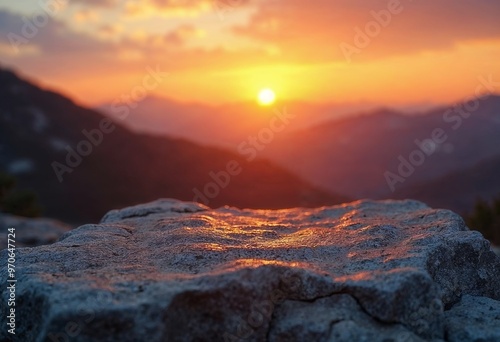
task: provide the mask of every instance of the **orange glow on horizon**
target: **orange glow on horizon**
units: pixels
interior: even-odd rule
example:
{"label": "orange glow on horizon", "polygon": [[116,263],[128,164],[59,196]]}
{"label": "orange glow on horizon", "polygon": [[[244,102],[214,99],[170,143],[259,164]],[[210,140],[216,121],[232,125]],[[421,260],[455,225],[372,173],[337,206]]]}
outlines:
{"label": "orange glow on horizon", "polygon": [[[181,102],[196,102],[213,105],[238,102],[255,102],[256,93],[265,85],[271,86],[281,102],[339,103],[346,102],[372,102],[389,105],[421,103],[450,103],[472,95],[479,76],[493,75],[494,80],[500,79],[500,29],[494,30],[497,20],[494,2],[483,7],[470,2],[470,16],[464,29],[464,9],[426,0],[410,5],[364,47],[351,56],[351,61],[346,60],[339,48],[340,44],[355,44],[355,27],[364,27],[371,18],[359,14],[381,10],[374,4],[324,2],[315,6],[306,6],[298,0],[272,2],[244,2],[224,13],[203,1],[179,2],[173,7],[160,1],[129,5],[121,0],[107,6],[98,6],[92,2],[69,3],[57,14],[58,26],[40,28],[45,34],[14,49],[7,43],[0,43],[0,57],[4,66],[11,67],[57,91],[61,91],[82,104],[92,106],[108,103],[130,93],[142,83],[146,68],[159,68],[171,76],[148,89],[147,95],[162,97]],[[8,23],[21,22],[22,15],[30,16],[34,9],[24,2],[12,2],[7,8]],[[20,35],[20,28],[13,26],[6,29]],[[418,23],[425,23],[420,30],[413,29]],[[341,20],[332,25],[332,16]],[[53,41],[58,41],[58,49],[53,48]]]}

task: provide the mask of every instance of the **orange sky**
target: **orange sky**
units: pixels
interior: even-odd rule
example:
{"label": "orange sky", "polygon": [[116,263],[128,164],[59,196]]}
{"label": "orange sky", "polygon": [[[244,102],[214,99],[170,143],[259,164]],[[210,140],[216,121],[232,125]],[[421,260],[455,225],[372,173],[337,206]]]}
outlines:
{"label": "orange sky", "polygon": [[274,89],[279,99],[315,102],[349,102],[366,101],[389,104],[429,102],[449,102],[473,94],[479,76],[492,75],[493,79],[500,81],[500,2],[495,0],[418,0],[369,0],[321,0],[317,1],[281,0],[158,0],[134,1],[107,0],[47,0],[48,7],[44,10],[37,1],[29,4],[19,2],[0,5],[0,60],[2,65],[11,67],[88,105],[110,102],[131,94],[141,86],[149,70],[156,69],[169,74],[156,83],[151,81],[146,93],[187,101],[196,101],[214,104],[254,99],[259,89],[268,87]]}

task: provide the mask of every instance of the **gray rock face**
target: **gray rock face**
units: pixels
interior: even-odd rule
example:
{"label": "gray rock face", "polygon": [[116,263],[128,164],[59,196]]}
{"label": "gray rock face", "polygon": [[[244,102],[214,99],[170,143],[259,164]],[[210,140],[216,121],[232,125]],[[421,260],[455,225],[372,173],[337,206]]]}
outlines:
{"label": "gray rock face", "polygon": [[360,341],[373,342],[390,340],[397,341],[425,341],[399,324],[382,324],[367,314],[352,296],[348,294],[337,294],[311,301],[303,301],[287,300],[277,308],[274,314],[275,323],[270,332],[270,339],[274,341],[332,341],[345,342]]}
{"label": "gray rock face", "polygon": [[15,228],[15,247],[32,247],[54,243],[61,236],[73,228],[59,221],[45,218],[27,218],[15,216],[7,214],[0,214],[0,249],[7,248],[7,233],[9,228]]}
{"label": "gray rock face", "polygon": [[[240,210],[227,207],[213,210],[201,205],[170,200],[158,201],[108,213],[100,224],[83,226],[67,233],[52,245],[18,250],[16,263],[17,291],[16,313],[21,318],[15,335],[30,341],[395,341],[438,341],[453,337],[455,317],[461,318],[461,306],[466,298],[486,297],[494,304],[500,299],[500,258],[491,251],[488,242],[477,232],[469,231],[460,217],[447,210],[434,210],[416,201],[361,201],[339,206],[314,209],[260,210]],[[5,283],[7,272],[2,268],[1,281]],[[471,342],[475,338],[474,331],[468,331]],[[9,335],[2,329],[0,339]],[[480,302],[473,310],[483,310]],[[8,309],[2,301],[2,313]],[[6,251],[2,251],[3,261],[7,258]]]}
{"label": "gray rock face", "polygon": [[454,306],[451,310],[445,312],[446,328],[449,341],[455,342],[466,341],[496,342],[500,340],[500,302],[489,298],[481,297],[476,297],[465,295],[459,303]]}

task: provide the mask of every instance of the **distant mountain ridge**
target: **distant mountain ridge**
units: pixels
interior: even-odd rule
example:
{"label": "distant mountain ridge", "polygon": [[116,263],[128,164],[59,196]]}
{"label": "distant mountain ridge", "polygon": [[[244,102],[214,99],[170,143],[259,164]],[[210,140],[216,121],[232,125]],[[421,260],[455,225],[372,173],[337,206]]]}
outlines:
{"label": "distant mountain ridge", "polygon": [[[221,147],[236,151],[239,143],[250,135],[256,134],[261,128],[266,126],[275,109],[281,109],[286,108],[294,117],[281,134],[287,134],[325,124],[348,117],[355,113],[370,113],[381,105],[370,102],[336,102],[319,104],[300,101],[278,101],[273,106],[262,107],[250,101],[215,105],[179,102],[172,99],[150,95],[131,105],[119,99],[110,103],[104,103],[96,108],[110,118],[120,117],[123,113],[127,113],[127,118],[123,124],[135,132],[187,139],[193,142],[211,146]],[[401,112],[409,114],[422,112],[436,107],[436,104],[424,103],[397,106]]]}
{"label": "distant mountain ridge", "polygon": [[[226,169],[228,161],[237,160],[245,172],[231,180],[231,184],[209,201],[211,206],[227,204],[243,207],[260,207],[271,208],[331,204],[359,198],[412,198],[422,200],[434,206],[452,209],[461,213],[469,211],[475,198],[493,196],[500,187],[498,178],[500,154],[500,96],[491,95],[480,100],[478,109],[460,114],[463,103],[434,109],[414,116],[389,109],[380,109],[355,116],[346,117],[299,130],[292,126],[277,134],[258,156],[267,158],[280,166],[263,161],[248,163],[243,156],[216,148],[203,147],[184,140],[137,134],[120,125],[73,172],[64,174],[65,179],[62,187],[50,166],[53,161],[64,162],[67,145],[75,147],[84,136],[81,131],[97,128],[103,119],[102,114],[81,107],[53,92],[41,90],[10,72],[2,71],[0,75],[0,170],[16,174],[24,188],[33,188],[38,191],[47,210],[46,215],[64,219],[97,217],[106,210],[167,196],[187,200],[194,199],[193,188],[202,191],[205,185],[214,181],[212,175]],[[218,118],[207,116],[206,121],[188,121],[203,113],[197,113],[186,119],[174,111],[184,108],[174,106],[168,116],[171,131],[192,129],[194,135],[207,129],[207,134],[199,140],[207,141],[218,128],[221,141],[227,138],[227,146],[236,151],[239,137],[246,137],[245,132],[256,132],[268,123],[272,109],[260,107],[259,116],[244,122],[244,130],[237,130],[235,124],[244,118],[229,105]],[[410,166],[402,181],[395,182],[393,193],[385,176],[389,173],[399,176],[399,170],[407,168],[410,159],[415,161],[419,153],[425,157],[421,165]],[[436,129],[445,138],[442,143],[432,145],[433,152],[428,155],[423,152]],[[80,207],[62,203],[60,199],[73,196]],[[89,194],[89,189],[106,189],[103,195]],[[195,113],[205,108],[193,105]],[[147,109],[147,102],[141,102],[142,109]],[[66,208],[62,217],[59,208]],[[137,112],[131,112],[128,122]],[[311,182],[315,188],[300,180]]]}
{"label": "distant mountain ridge", "polygon": [[469,168],[451,173],[426,183],[419,184],[397,191],[394,195],[395,198],[417,198],[435,207],[440,207],[451,208],[462,214],[470,214],[475,203],[479,199],[488,200],[500,196],[500,156],[480,162]]}
{"label": "distant mountain ridge", "polygon": [[[298,178],[266,161],[258,160],[251,162],[239,155],[214,148],[202,147],[188,141],[137,134],[131,132],[115,121],[113,131],[105,134],[97,146],[92,146],[92,138],[81,132],[91,132],[99,128],[104,118],[100,113],[78,106],[70,100],[56,93],[42,89],[21,79],[11,71],[0,70],[0,171],[13,174],[18,178],[20,187],[33,189],[39,194],[41,202],[45,209],[44,215],[76,223],[97,221],[106,211],[167,196],[190,201],[195,197],[194,189],[202,190],[210,183],[215,183],[214,176],[227,168],[228,162],[235,161],[241,166],[241,173],[231,178],[228,185],[222,184],[214,198],[208,198],[210,206],[229,205],[254,208],[279,208],[301,206],[313,206],[343,202],[347,197],[333,195],[317,190]],[[77,163],[75,156],[71,157],[77,166],[70,172],[64,169],[69,154],[68,148],[82,152],[90,148],[92,152]],[[54,169],[54,162],[58,165],[63,180],[60,184]]]}
{"label": "distant mountain ridge", "polygon": [[[110,117],[115,118],[125,111],[130,112],[125,123],[133,131],[164,136],[183,138],[197,143],[228,148],[236,150],[235,146],[249,135],[254,134],[267,124],[275,109],[287,108],[294,116],[293,120],[287,125],[286,132],[290,132],[314,126],[322,122],[327,122],[333,117],[340,117],[351,113],[370,109],[376,106],[372,103],[358,103],[314,104],[295,101],[279,101],[273,106],[263,107],[251,102],[231,103],[220,105],[211,105],[195,103],[182,103],[171,99],[159,97],[152,95],[145,98],[131,106],[124,102],[119,101],[99,106],[98,109]],[[225,134],[220,134],[222,129]]]}
{"label": "distant mountain ridge", "polygon": [[[402,196],[401,194],[418,199],[427,200],[426,196],[419,197],[422,192],[415,190],[420,186],[434,184],[448,175],[467,170],[480,163],[500,156],[500,96],[489,95],[478,101],[478,108],[474,108],[474,101],[439,107],[420,106],[406,111],[384,108],[375,109],[350,107],[351,114],[332,119],[332,106],[316,107],[309,115],[302,115],[311,107],[296,105],[287,108],[292,113],[299,113],[296,119],[267,146],[262,155],[318,187],[331,191],[344,193],[353,198],[369,198],[380,199]],[[221,107],[221,116],[204,115],[214,110],[201,105],[185,105],[159,98],[146,98],[131,115],[130,125],[139,130],[150,130],[156,125],[158,134],[176,131],[180,136],[237,150],[239,141],[249,133],[240,130],[238,123],[244,119],[249,132],[254,132],[264,124],[268,117],[262,108],[254,109],[254,117],[235,106]],[[420,165],[421,153],[432,137],[435,132],[444,142],[428,147],[434,150],[430,155],[425,154],[422,165],[410,166],[411,175],[400,177],[399,168],[404,169],[410,158]],[[431,205],[439,205],[462,212],[470,205],[470,199],[446,198],[446,191],[439,204],[431,200]],[[214,136],[213,132],[222,126],[224,133]],[[157,124],[167,119],[171,128]],[[202,126],[195,118],[206,121]],[[491,188],[496,189],[496,182]],[[109,105],[106,110],[111,113]]]}
{"label": "distant mountain ridge", "polygon": [[[415,194],[403,191],[409,188],[437,180],[449,174],[468,169],[481,162],[500,156],[500,96],[491,95],[479,101],[479,107],[464,118],[451,107],[438,108],[426,113],[410,116],[386,109],[382,109],[366,115],[346,118],[290,134],[279,136],[264,153],[269,158],[318,186],[328,189],[334,189],[355,198],[373,198],[377,199],[394,197],[396,193],[404,193],[419,199]],[[425,154],[424,162],[412,167],[411,175],[405,175],[404,180],[395,184],[395,194],[391,190],[385,176],[389,172],[398,175],[398,169],[403,162],[415,157],[419,154]],[[429,155],[415,151],[422,151],[421,145],[426,145],[433,136],[433,132],[438,133],[443,141],[438,144],[432,144],[433,153]],[[459,103],[457,109],[464,105]],[[293,143],[294,148],[288,148]]]}
{"label": "distant mountain ridge", "polygon": [[[261,154],[302,178],[325,190],[344,193],[353,198],[370,198],[379,199],[405,196],[426,201],[432,205],[452,209],[463,213],[471,209],[471,198],[477,195],[462,193],[460,199],[438,186],[449,175],[466,171],[477,165],[500,156],[500,96],[490,95],[478,101],[478,108],[474,108],[474,100],[468,104],[460,103],[428,109],[424,107],[414,108],[413,112],[403,112],[386,108],[357,110],[358,113],[331,120],[331,108],[327,106],[320,108],[309,116],[299,116],[296,122],[274,138]],[[218,135],[215,140],[228,148],[237,150],[239,139],[246,134],[238,130],[238,121],[245,117],[237,108],[228,107],[223,110],[222,116],[207,118],[207,123],[201,127],[199,122],[189,122],[195,117],[203,117],[205,107],[200,105],[184,105],[155,98],[144,100],[134,112],[131,124],[137,128],[147,130],[149,126],[167,117],[174,127],[158,127],[158,133],[176,130],[181,135],[195,137],[201,141],[209,141],[216,127],[224,126],[224,135]],[[255,119],[247,120],[247,126],[251,132],[262,126],[267,118],[259,108]],[[444,190],[438,197],[425,196],[423,191],[418,191],[419,187],[427,188],[427,183],[432,188]],[[434,151],[429,154],[425,154],[421,165],[407,166],[411,159],[418,164],[426,146]],[[429,140],[437,133],[442,142],[428,147]],[[288,110],[292,113],[302,113],[308,108],[291,106]],[[409,175],[400,176],[399,171],[409,167]],[[302,120],[311,119],[312,123],[306,128]],[[492,179],[491,189],[497,189],[497,181]],[[474,182],[464,178],[461,182]]]}

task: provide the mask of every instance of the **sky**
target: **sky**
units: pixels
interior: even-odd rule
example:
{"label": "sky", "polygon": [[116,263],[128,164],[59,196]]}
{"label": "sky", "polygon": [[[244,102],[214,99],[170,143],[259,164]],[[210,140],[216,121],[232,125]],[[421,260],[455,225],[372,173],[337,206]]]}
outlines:
{"label": "sky", "polygon": [[260,89],[271,88],[281,101],[299,101],[315,103],[370,102],[393,105],[412,103],[443,103],[459,100],[474,93],[479,77],[489,75],[500,82],[500,0],[319,0],[152,0],[132,1],[110,0],[41,0],[37,1],[3,1],[0,5],[0,64],[61,92],[84,104],[95,106],[101,103],[115,101],[136,91],[152,69],[163,75],[146,89],[147,94],[169,98],[180,101],[219,104],[254,100]]}

